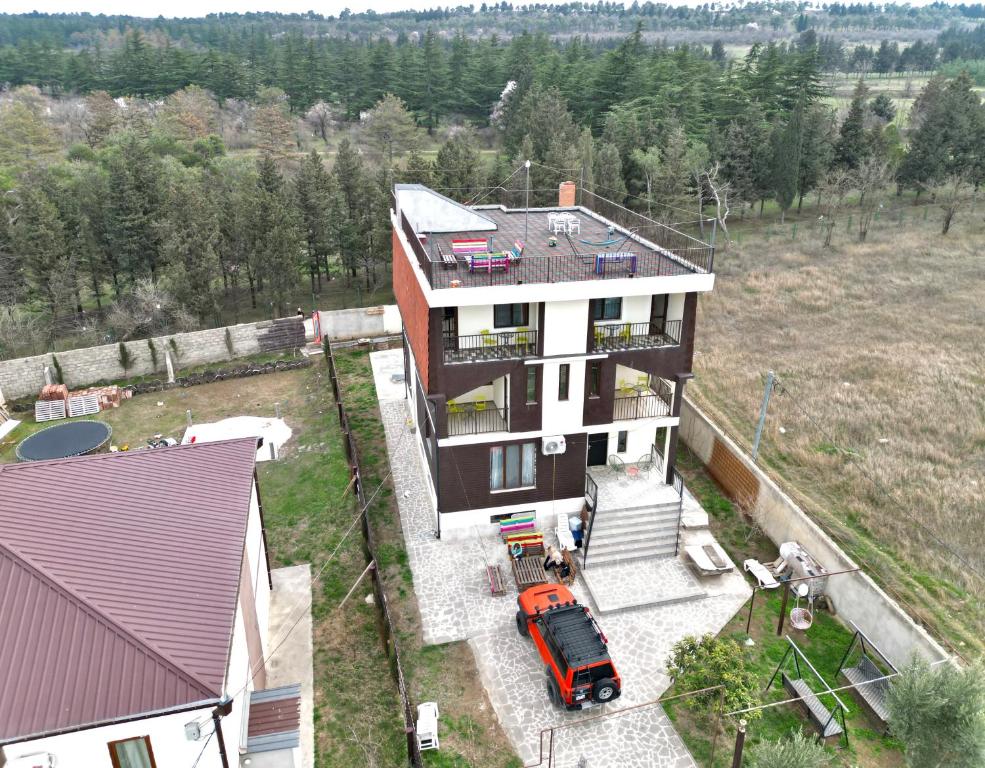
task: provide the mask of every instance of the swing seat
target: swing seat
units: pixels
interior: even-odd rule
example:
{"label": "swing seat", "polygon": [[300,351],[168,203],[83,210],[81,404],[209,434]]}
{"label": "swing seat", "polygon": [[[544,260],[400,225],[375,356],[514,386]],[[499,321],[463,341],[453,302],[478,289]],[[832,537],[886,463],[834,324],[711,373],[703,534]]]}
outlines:
{"label": "swing seat", "polygon": [[798,606],[792,609],[790,615],[790,624],[796,629],[803,631],[808,629],[812,626],[813,620],[812,614],[810,610],[806,608],[802,608]]}

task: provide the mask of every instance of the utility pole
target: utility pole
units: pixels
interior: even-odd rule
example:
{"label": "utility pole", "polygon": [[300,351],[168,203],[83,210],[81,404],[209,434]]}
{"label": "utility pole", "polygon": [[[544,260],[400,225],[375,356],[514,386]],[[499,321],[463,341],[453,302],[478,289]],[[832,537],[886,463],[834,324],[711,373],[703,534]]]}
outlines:
{"label": "utility pole", "polygon": [[770,398],[776,383],[775,373],[770,369],[767,375],[763,399],[753,443],[751,457],[753,462],[756,463],[762,434],[769,404]]}
{"label": "utility pole", "polygon": [[738,727],[732,764],[732,768],[741,768],[743,755],[743,751],[746,733],[746,720],[740,719]]}
{"label": "utility pole", "polygon": [[526,176],[525,185],[525,206],[524,229],[524,243],[526,243],[528,239],[528,225],[529,207],[530,185],[530,172],[531,162],[529,159],[524,162]]}

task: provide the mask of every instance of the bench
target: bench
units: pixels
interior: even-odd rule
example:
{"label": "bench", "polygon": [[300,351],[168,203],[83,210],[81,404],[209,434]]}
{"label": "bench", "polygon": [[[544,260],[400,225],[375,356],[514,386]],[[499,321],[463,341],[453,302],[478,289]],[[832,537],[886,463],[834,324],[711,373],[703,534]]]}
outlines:
{"label": "bench", "polygon": [[610,253],[598,253],[595,257],[595,274],[602,275],[608,271],[607,265],[612,264],[626,264],[628,274],[635,274],[637,270],[637,255],[632,252],[614,252]]}
{"label": "bench", "polygon": [[502,269],[509,273],[510,265],[510,257],[506,254],[497,254],[488,253],[484,254],[474,254],[469,257],[469,271],[474,272],[477,270],[485,270],[491,273],[494,268],[498,269]]}
{"label": "bench", "polygon": [[820,700],[803,679],[791,679],[785,673],[781,673],[783,687],[791,697],[799,699],[809,720],[816,729],[821,739],[826,742],[831,739],[840,739],[843,733],[842,727],[832,713]]}
{"label": "bench", "polygon": [[458,262],[455,255],[453,254],[443,252],[439,244],[435,243],[437,249],[437,253],[441,260],[444,268],[449,269],[457,269]]}
{"label": "bench", "polygon": [[486,566],[486,573],[491,595],[496,596],[501,596],[506,594],[506,589],[502,570],[499,564]]}
{"label": "bench", "polygon": [[854,689],[871,714],[881,723],[884,728],[888,725],[888,710],[886,706],[886,696],[889,686],[889,681],[884,679],[885,675],[864,652],[856,666],[843,668],[841,672],[849,683],[856,686]]}

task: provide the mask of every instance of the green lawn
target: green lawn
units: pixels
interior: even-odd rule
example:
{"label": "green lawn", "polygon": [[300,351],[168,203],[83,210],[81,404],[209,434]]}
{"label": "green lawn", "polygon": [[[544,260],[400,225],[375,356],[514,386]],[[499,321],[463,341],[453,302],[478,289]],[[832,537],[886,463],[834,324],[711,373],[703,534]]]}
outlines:
{"label": "green lawn", "polygon": [[[846,683],[834,675],[852,637],[852,632],[827,612],[815,610],[812,628],[803,632],[795,630],[786,621],[782,637],[776,634],[782,595],[777,591],[757,593],[749,636],[746,632],[748,602],[718,636],[735,640],[742,649],[746,664],[764,689],[789,646],[785,636],[790,635],[831,688],[837,688]],[[763,561],[776,559],[776,547],[760,533],[751,530],[738,511],[699,464],[684,452],[681,467],[688,486],[709,513],[711,529],[736,563],[752,556]],[[861,709],[850,692],[837,694],[847,707],[848,747],[829,747],[838,768],[896,768],[902,764],[902,753],[895,742],[876,733],[875,724]],[[666,708],[682,737],[700,765],[710,768],[726,768],[731,764],[736,718],[725,718],[714,762],[709,761],[715,717],[714,707],[706,705],[695,708],[682,700],[667,703]],[[763,739],[775,739],[797,729],[813,732],[797,708],[786,705],[763,710],[761,716],[749,718],[746,743],[751,751]],[[778,682],[771,689],[761,693],[760,703],[778,702],[789,698]],[[802,675],[816,691],[823,685],[801,666]],[[795,674],[792,654],[783,666],[789,676]],[[749,648],[743,643],[750,635],[756,644]],[[820,697],[827,706],[832,706],[831,696]],[[667,695],[682,693],[672,686]],[[794,605],[792,598],[787,611]]]}

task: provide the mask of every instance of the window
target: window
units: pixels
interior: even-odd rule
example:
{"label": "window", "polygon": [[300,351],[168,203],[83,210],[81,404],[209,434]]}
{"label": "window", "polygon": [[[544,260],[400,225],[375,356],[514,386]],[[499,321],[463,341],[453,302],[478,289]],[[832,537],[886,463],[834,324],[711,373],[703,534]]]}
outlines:
{"label": "window", "polygon": [[628,431],[618,431],[617,450],[618,453],[625,453],[627,449]]}
{"label": "window", "polygon": [[593,320],[619,320],[621,317],[622,297],[598,299],[592,302],[592,308]]}
{"label": "window", "polygon": [[589,374],[588,397],[599,397],[601,389],[601,362],[597,361],[591,361],[589,369]]}
{"label": "window", "polygon": [[113,768],[156,768],[156,764],[154,759],[149,737],[143,736],[124,740],[109,742],[108,747],[110,752]]}
{"label": "window", "polygon": [[526,377],[526,400],[528,404],[532,404],[536,403],[537,397],[537,374],[538,370],[537,366],[530,365],[532,366],[527,366]]}
{"label": "window", "polygon": [[559,365],[559,382],[558,399],[561,401],[565,401],[569,399],[570,364],[565,364]]}
{"label": "window", "polygon": [[528,325],[529,313],[529,305],[524,303],[519,303],[515,304],[500,304],[494,305],[494,327],[499,328],[524,326]]}
{"label": "window", "polygon": [[495,491],[529,487],[534,487],[535,480],[536,443],[530,442],[522,444],[517,444],[490,448],[490,490]]}

